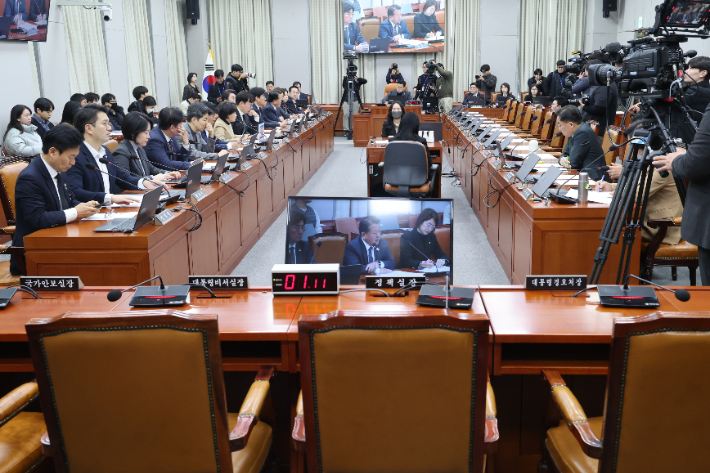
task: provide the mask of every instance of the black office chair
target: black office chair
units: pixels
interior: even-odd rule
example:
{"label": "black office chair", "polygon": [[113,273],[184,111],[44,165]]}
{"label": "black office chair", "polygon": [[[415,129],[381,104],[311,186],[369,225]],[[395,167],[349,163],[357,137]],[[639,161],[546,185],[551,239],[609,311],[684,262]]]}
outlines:
{"label": "black office chair", "polygon": [[439,166],[435,164],[429,169],[426,149],[424,145],[418,142],[399,141],[389,143],[385,149],[385,161],[379,165],[384,168],[383,178],[385,190],[390,194],[400,197],[426,197],[432,195],[434,190],[436,173]]}

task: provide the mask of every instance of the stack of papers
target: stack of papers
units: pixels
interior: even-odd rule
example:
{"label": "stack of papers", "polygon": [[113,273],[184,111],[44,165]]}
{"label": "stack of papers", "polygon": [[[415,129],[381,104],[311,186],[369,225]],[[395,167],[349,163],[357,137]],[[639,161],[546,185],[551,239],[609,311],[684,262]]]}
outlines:
{"label": "stack of papers", "polygon": [[[588,202],[600,203],[601,204],[610,205],[613,197],[613,192],[600,192],[588,190]],[[574,199],[578,198],[578,189],[570,189],[566,196]]]}
{"label": "stack of papers", "polygon": [[446,272],[450,272],[450,267],[448,266],[442,266],[438,268],[434,267],[430,268],[426,268],[419,270],[416,271],[418,272],[429,273]]}
{"label": "stack of papers", "polygon": [[119,212],[121,213],[114,212],[112,213],[106,212],[102,213],[98,213],[88,217],[81,220],[86,221],[107,221],[112,220],[116,218],[134,218],[137,216],[137,212]]}

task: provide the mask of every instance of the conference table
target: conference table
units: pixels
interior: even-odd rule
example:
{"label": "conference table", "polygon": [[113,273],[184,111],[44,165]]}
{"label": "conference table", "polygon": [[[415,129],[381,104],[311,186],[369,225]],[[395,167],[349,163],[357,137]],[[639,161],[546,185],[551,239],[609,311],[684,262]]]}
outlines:
{"label": "conference table", "polygon": [[[83,221],[38,231],[25,237],[27,274],[38,276],[79,276],[85,285],[129,286],[160,274],[168,285],[186,283],[189,275],[229,275],[286,207],[289,196],[296,195],[323,164],[333,151],[333,114],[313,123],[297,137],[291,138],[289,143],[283,142],[273,152],[265,152],[262,163],[258,160],[250,160],[251,167],[244,172],[231,172],[232,179],[227,184],[215,183],[201,186],[207,196],[195,204],[202,217],[202,224],[198,230],[190,232],[197,218],[188,204],[171,204],[167,208],[176,210],[173,219],[162,225],[148,225],[133,233],[94,233],[94,229],[105,222],[101,221]],[[137,207],[115,210],[136,212]],[[242,198],[237,191],[244,192]]]}
{"label": "conference table", "polygon": [[[392,196],[384,190],[383,175],[383,168],[378,167],[379,163],[384,162],[385,148],[389,142],[386,138],[373,138],[368,142],[367,149],[367,163],[368,197]],[[432,164],[439,164],[434,192],[432,197],[441,198],[441,183],[442,177],[441,173],[442,169],[442,141],[428,143],[428,147],[432,158]]]}
{"label": "conference table", "polygon": [[[486,234],[488,241],[511,284],[524,284],[526,275],[575,275],[590,274],[594,264],[594,256],[601,243],[599,237],[609,208],[609,204],[589,202],[585,204],[564,205],[549,201],[537,202],[523,198],[524,186],[510,184],[505,178],[507,171],[496,166],[496,159],[479,146],[477,140],[466,135],[449,117],[445,115],[443,135],[445,143],[444,152],[459,180],[467,202],[472,208]],[[611,245],[607,260],[599,279],[600,283],[615,283],[622,244]],[[630,274],[639,275],[641,236],[638,232],[631,254]],[[573,177],[566,187],[576,184],[576,171],[565,171],[556,181],[561,184],[568,178]],[[527,143],[522,143],[515,154],[526,157]],[[495,114],[497,109],[471,109],[477,113]],[[549,162],[557,160],[543,151],[537,153]],[[502,190],[499,200],[497,195],[486,197],[494,189]],[[513,141],[512,148],[519,141]],[[532,174],[539,177],[540,173]]]}
{"label": "conference table", "polygon": [[[497,401],[500,438],[497,451],[493,458],[496,473],[536,473],[544,430],[544,415],[547,391],[540,379],[541,370],[550,368],[559,370],[589,416],[602,415],[613,318],[651,314],[656,311],[681,312],[707,311],[710,304],[710,288],[688,287],[692,299],[680,303],[668,291],[655,291],[661,306],[656,310],[604,308],[600,306],[596,292],[592,290],[572,299],[572,292],[549,290],[527,291],[519,286],[468,286],[477,290],[470,313],[488,316],[490,320],[489,370]],[[274,366],[278,374],[272,379],[272,392],[277,418],[275,446],[282,460],[290,459],[291,471],[297,471],[300,459],[290,443],[294,409],[299,390],[298,320],[305,315],[316,315],[341,310],[352,310],[381,315],[408,312],[415,314],[430,310],[416,305],[417,291],[412,291],[404,297],[377,297],[365,291],[346,293],[335,296],[274,296],[268,287],[246,289],[216,291],[219,298],[213,300],[205,290],[192,289],[190,303],[176,309],[191,314],[217,314],[219,319],[221,348],[229,409],[237,409],[255,371],[264,365]],[[40,292],[42,300],[23,293],[17,293],[0,317],[0,396],[34,376],[24,325],[32,318],[50,318],[69,312],[139,312],[143,310],[129,307],[130,291],[117,301],[109,302],[106,295],[113,287],[86,287],[76,292]]]}

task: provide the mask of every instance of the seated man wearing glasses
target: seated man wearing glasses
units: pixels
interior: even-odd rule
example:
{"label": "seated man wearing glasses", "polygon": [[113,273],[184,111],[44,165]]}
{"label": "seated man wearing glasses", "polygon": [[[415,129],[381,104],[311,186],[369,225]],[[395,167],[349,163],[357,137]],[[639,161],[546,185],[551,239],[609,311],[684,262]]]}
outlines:
{"label": "seated man wearing glasses", "polygon": [[361,274],[380,274],[392,271],[395,267],[395,261],[390,251],[386,240],[381,239],[380,221],[377,217],[371,216],[367,216],[360,221],[359,226],[360,237],[348,243],[345,249],[343,261],[343,266],[361,265]]}

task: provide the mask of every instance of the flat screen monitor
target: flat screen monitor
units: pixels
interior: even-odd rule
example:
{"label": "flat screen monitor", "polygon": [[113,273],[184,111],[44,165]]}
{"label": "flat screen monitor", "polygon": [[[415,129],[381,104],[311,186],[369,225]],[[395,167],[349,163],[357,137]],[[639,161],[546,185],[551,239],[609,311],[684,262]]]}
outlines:
{"label": "flat screen monitor", "polygon": [[0,39],[12,41],[33,41],[46,42],[47,38],[48,19],[48,15],[50,8],[50,0],[0,0],[0,12],[4,15],[0,17]]}
{"label": "flat screen monitor", "polygon": [[710,14],[710,2],[706,0],[700,1],[672,1],[667,4],[662,6],[666,8],[665,16],[662,20],[662,24],[666,26],[690,28],[696,28],[708,23],[708,17]]}
{"label": "flat screen monitor", "polygon": [[420,132],[423,131],[433,131],[434,137],[434,141],[441,141],[443,138],[443,122],[420,122],[420,126],[419,128]]}
{"label": "flat screen monitor", "polygon": [[[376,269],[382,274],[394,271],[394,275],[417,272],[422,275],[437,269],[428,267],[428,261],[445,260],[437,274],[427,274],[431,277],[448,275],[451,282],[453,267],[453,203],[451,199],[415,199],[382,197],[361,198],[311,197],[296,196],[288,199],[286,234],[284,259],[286,264],[336,263],[347,269],[341,272],[341,284],[358,284],[369,271]],[[370,247],[373,247],[374,262],[381,262],[370,267]],[[366,230],[362,235],[359,230]]]}
{"label": "flat screen monitor", "polygon": [[[343,0],[343,5],[349,8],[344,14],[344,25],[345,29],[342,41],[346,52],[380,54],[444,53],[446,41],[445,2],[436,2],[423,11],[425,3],[415,0],[398,0],[394,2],[353,2]],[[399,20],[399,24],[395,27],[389,19],[390,10]]]}

